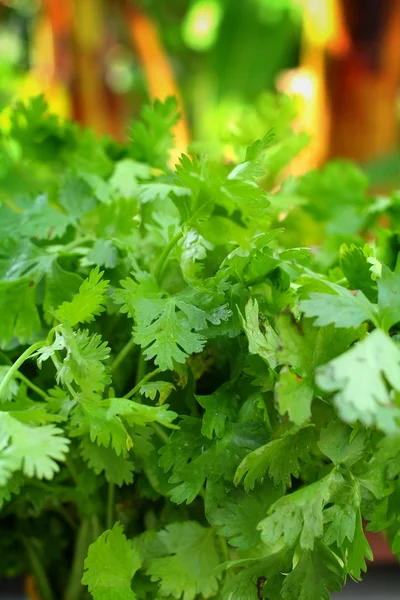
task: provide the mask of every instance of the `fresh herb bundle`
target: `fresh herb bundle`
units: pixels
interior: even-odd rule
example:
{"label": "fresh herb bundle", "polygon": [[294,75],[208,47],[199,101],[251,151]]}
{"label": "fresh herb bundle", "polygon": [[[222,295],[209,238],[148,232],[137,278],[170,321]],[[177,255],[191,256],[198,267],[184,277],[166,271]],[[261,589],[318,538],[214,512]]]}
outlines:
{"label": "fresh herb bundle", "polygon": [[[245,149],[237,137],[237,166],[205,156],[182,156],[174,172],[167,166],[177,114],[173,98],[144,108],[140,120],[132,125],[128,144],[95,139],[91,133],[49,115],[42,97],[11,108],[1,134],[0,185],[0,577],[12,577],[31,572],[42,600],[65,599],[123,600],[219,598],[223,600],[322,600],[341,588],[348,576],[358,580],[372,556],[363,528],[363,520],[371,531],[387,530],[394,552],[400,552],[398,495],[400,467],[400,352],[398,330],[400,319],[399,196],[368,198],[366,177],[350,164],[337,162],[301,178],[277,182],[282,170],[304,143],[293,134],[268,134]],[[381,215],[389,215],[393,230],[379,228]]]}

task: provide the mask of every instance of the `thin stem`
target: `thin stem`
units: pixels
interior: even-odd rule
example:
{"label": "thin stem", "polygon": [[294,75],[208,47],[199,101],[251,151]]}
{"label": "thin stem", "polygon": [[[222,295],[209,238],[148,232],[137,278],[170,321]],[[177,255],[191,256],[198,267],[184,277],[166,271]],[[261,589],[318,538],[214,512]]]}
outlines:
{"label": "thin stem", "polygon": [[77,523],[75,522],[71,516],[63,506],[59,505],[60,506],[50,506],[49,509],[50,510],[58,514],[74,531],[76,531],[78,527]]}
{"label": "thin stem", "polygon": [[138,361],[136,374],[135,379],[135,385],[137,385],[143,378],[146,375],[147,367],[146,361],[143,354],[142,350],[140,350]]}
{"label": "thin stem", "polygon": [[136,394],[145,383],[154,377],[161,372],[161,369],[157,368],[156,369],[149,373],[143,376],[141,380],[126,394],[122,397],[126,398],[130,398]]}
{"label": "thin stem", "polygon": [[78,477],[78,473],[72,461],[71,457],[70,457],[65,460],[65,462],[66,466],[70,473],[73,480],[76,485],[78,485],[79,478]]}
{"label": "thin stem", "polygon": [[91,540],[91,524],[89,519],[84,519],[81,524],[77,536],[75,545],[73,562],[67,587],[64,598],[66,600],[80,600],[83,591],[83,587],[81,581],[84,569],[84,563]]}
{"label": "thin stem", "polygon": [[148,425],[153,429],[153,430],[159,438],[165,445],[169,444],[169,437],[158,424],[153,422]]}
{"label": "thin stem", "polygon": [[115,484],[110,482],[108,484],[108,488],[107,511],[107,518],[106,525],[107,529],[111,529],[113,527],[115,520]]}
{"label": "thin stem", "polygon": [[0,384],[0,400],[4,393],[4,392],[11,380],[15,377],[16,373],[22,364],[37,350],[46,344],[46,341],[41,341],[32,345],[26,350],[20,356],[13,364],[8,371],[3,379]]}
{"label": "thin stem", "polygon": [[135,347],[135,343],[131,337],[130,339],[119,352],[114,360],[111,365],[111,370],[112,372],[116,371],[122,362],[126,357],[133,349]]}
{"label": "thin stem", "polygon": [[88,242],[90,242],[94,240],[89,236],[82,236],[84,237],[79,237],[74,240],[68,244],[62,247],[62,251],[63,253],[67,253],[77,247]]}
{"label": "thin stem", "polygon": [[32,382],[24,375],[19,371],[18,371],[15,376],[15,377],[19,379],[29,388],[42,397],[46,400],[48,399],[48,395],[40,388],[37,386]]}
{"label": "thin stem", "polygon": [[228,547],[226,539],[221,535],[219,535],[218,538],[220,545],[221,550],[224,561],[228,561],[230,560],[230,556]]}
{"label": "thin stem", "polygon": [[38,555],[31,541],[23,535],[22,540],[29,558],[30,563],[34,579],[38,586],[41,600],[54,600],[53,593],[47,575]]}
{"label": "thin stem", "polygon": [[156,277],[157,282],[160,282],[165,263],[170,253],[174,247],[180,240],[183,236],[183,232],[182,230],[177,233],[165,247],[158,260],[154,273],[155,279]]}

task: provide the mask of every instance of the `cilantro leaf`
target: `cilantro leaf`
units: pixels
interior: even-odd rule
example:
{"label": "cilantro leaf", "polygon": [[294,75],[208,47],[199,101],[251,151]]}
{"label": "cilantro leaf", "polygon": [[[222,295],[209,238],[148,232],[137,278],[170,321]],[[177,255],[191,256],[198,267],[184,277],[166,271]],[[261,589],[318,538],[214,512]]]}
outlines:
{"label": "cilantro leaf", "polygon": [[206,339],[202,330],[206,329],[208,322],[215,324],[228,319],[231,313],[223,307],[206,311],[192,304],[190,299],[180,296],[161,298],[162,294],[153,278],[148,277],[138,284],[132,278],[121,282],[122,288],[115,292],[114,297],[115,302],[122,305],[121,312],[127,312],[135,321],[133,332],[133,338],[136,343],[143,347],[146,360],[154,359],[155,363],[162,370],[172,370],[175,363],[184,363],[188,355],[201,352],[204,347]]}
{"label": "cilantro leaf", "polygon": [[249,352],[260,356],[272,367],[276,366],[275,357],[278,345],[278,339],[277,335],[271,326],[264,320],[260,327],[260,318],[257,300],[250,298],[245,307],[245,318],[242,317],[243,327],[247,336],[249,344]]}
{"label": "cilantro leaf", "polygon": [[343,483],[343,477],[333,470],[329,475],[320,480],[310,484],[278,500],[268,511],[269,514],[259,525],[263,542],[268,546],[272,548],[282,539],[287,546],[293,546],[299,543],[302,549],[313,550],[316,540],[320,539],[323,534],[324,517],[323,510],[334,494]]}
{"label": "cilantro leaf", "polygon": [[297,425],[301,425],[310,419],[311,415],[311,405],[314,395],[314,390],[307,378],[303,379],[285,367],[280,373],[279,381],[275,388],[275,396],[281,416],[287,413],[292,422]]}
{"label": "cilantro leaf", "polygon": [[40,479],[51,479],[55,473],[60,469],[56,461],[63,461],[68,450],[69,440],[61,435],[62,430],[52,425],[46,425],[39,427],[32,427],[21,422],[5,412],[0,412],[0,472],[2,476],[0,485],[5,485],[10,474],[17,470],[22,470],[27,477],[36,477]]}
{"label": "cilantro leaf", "polygon": [[367,441],[366,434],[362,431],[356,431],[354,436],[351,429],[343,423],[332,421],[325,429],[321,430],[321,436],[318,445],[322,453],[330,459],[335,465],[342,464],[352,466],[364,457],[365,446]]}
{"label": "cilantro leaf", "polygon": [[308,459],[310,439],[311,433],[308,427],[301,428],[295,427],[286,432],[279,438],[270,442],[248,454],[239,466],[236,472],[234,481],[237,486],[244,477],[244,486],[246,491],[253,489],[256,481],[261,481],[266,473],[273,479],[276,486],[282,485],[284,488],[291,487],[291,476],[298,477],[300,472],[300,461],[305,461]]}
{"label": "cilantro leaf", "polygon": [[115,268],[118,263],[118,252],[116,247],[112,241],[98,238],[94,243],[91,249],[82,261],[82,265],[95,265],[109,269]]}
{"label": "cilantro leaf", "polygon": [[340,265],[343,272],[349,283],[351,290],[361,290],[371,302],[376,303],[377,299],[377,286],[372,277],[370,258],[374,256],[374,251],[370,246],[366,245],[362,247],[351,244],[349,248],[348,244],[343,244],[340,249]]}
{"label": "cilantro leaf", "polygon": [[72,218],[51,206],[46,195],[40,195],[34,200],[28,197],[21,197],[15,202],[19,209],[23,211],[20,224],[21,229],[26,237],[33,237],[39,239],[50,239],[54,237],[62,237],[71,223],[72,225]]}
{"label": "cilantro leaf", "polygon": [[148,382],[144,384],[140,387],[139,393],[150,399],[154,401],[158,394],[159,398],[157,404],[162,406],[168,398],[172,392],[176,390],[175,386],[171,383],[166,381],[156,381],[154,382]]}
{"label": "cilantro leaf", "polygon": [[81,442],[81,454],[83,458],[88,464],[91,469],[97,474],[104,472],[106,480],[119,486],[125,484],[129,484],[133,482],[133,471],[134,467],[133,463],[123,456],[116,454],[112,448],[107,448],[100,446],[93,442],[88,438],[83,438]]}
{"label": "cilantro leaf", "polygon": [[281,588],[283,581],[283,577],[281,574],[290,571],[291,567],[291,558],[287,552],[284,550],[271,554],[264,558],[252,558],[230,561],[224,565],[227,570],[234,569],[240,569],[240,571],[226,580],[225,584],[222,590],[221,600],[254,600],[258,592],[268,593],[268,588],[277,584],[278,586],[278,595],[271,596],[274,600],[279,598]]}
{"label": "cilantro leaf", "polygon": [[264,416],[264,412],[260,407],[260,399],[257,393],[254,397],[250,397],[241,408],[235,421],[227,423],[223,437],[210,440],[201,435],[202,420],[190,417],[184,417],[179,425],[179,430],[172,435],[170,443],[160,449],[161,458],[160,464],[166,472],[173,470],[169,482],[177,485],[170,492],[171,500],[179,504],[185,501],[190,504],[199,493],[205,481],[231,481],[237,468],[244,457],[267,439],[267,427]]}
{"label": "cilantro leaf", "polygon": [[[4,390],[2,395],[0,398],[0,403],[4,403],[8,402],[14,398],[18,393],[19,389],[19,385],[15,378],[12,378],[9,382]],[[5,366],[1,365],[0,368],[0,384],[6,375],[10,368],[9,366]]]}
{"label": "cilantro leaf", "polygon": [[55,314],[60,321],[67,324],[72,327],[79,323],[89,323],[93,321],[95,317],[105,310],[104,305],[106,301],[105,294],[109,283],[101,278],[103,274],[98,267],[92,270],[88,278],[81,284],[78,294],[69,302],[64,302],[57,310]]}
{"label": "cilantro leaf", "polygon": [[293,571],[286,576],[282,588],[282,598],[305,600],[330,600],[330,591],[340,591],[344,581],[344,575],[338,559],[333,552],[321,544],[317,544],[314,550],[305,552],[301,556],[299,561]]}
{"label": "cilantro leaf", "polygon": [[234,490],[220,501],[219,506],[209,510],[207,514],[209,521],[214,525],[219,527],[219,535],[229,538],[229,544],[242,550],[248,550],[256,548],[261,543],[260,533],[257,527],[258,523],[263,519],[268,509],[282,494],[282,490],[275,487],[268,481],[261,486],[258,486],[256,490],[249,493],[245,493],[241,490]]}
{"label": "cilantro leaf", "polygon": [[214,571],[221,561],[217,550],[215,537],[212,529],[202,527],[199,523],[191,521],[169,524],[164,530],[158,533],[158,538],[165,548],[165,556],[155,558],[149,562],[147,572],[151,577],[152,581],[158,581],[162,596],[170,596],[179,600],[183,595],[188,600],[194,600],[196,596],[200,594],[205,598],[215,594],[218,589],[218,577],[214,575]]}
{"label": "cilantro leaf", "polygon": [[131,590],[131,581],[136,571],[140,568],[141,562],[137,551],[131,545],[124,535],[122,526],[117,522],[112,529],[104,532],[90,547],[84,566],[85,570],[81,584],[86,585],[95,600],[135,600],[138,596]]}
{"label": "cilantro leaf", "polygon": [[20,342],[26,342],[32,339],[34,333],[40,331],[40,319],[35,300],[35,295],[36,291],[34,282],[28,278],[22,278],[12,281],[0,281],[0,310],[3,316],[0,322],[0,344],[6,346],[14,337]]}
{"label": "cilantro leaf", "polygon": [[71,172],[68,172],[62,182],[60,189],[59,202],[62,208],[67,212],[69,216],[77,220],[86,213],[89,212],[95,208],[97,204],[96,200],[92,195],[89,186],[82,178]]}
{"label": "cilantro leaf", "polygon": [[146,163],[158,168],[165,169],[173,142],[173,135],[171,131],[178,119],[178,104],[176,98],[169,97],[163,102],[157,99],[152,106],[147,106],[143,108],[140,115],[141,119],[132,124],[129,133],[131,139],[130,150],[130,154],[133,159]]}
{"label": "cilantro leaf", "polygon": [[182,312],[176,313],[177,303],[173,298],[166,299],[161,310],[151,323],[148,319],[134,327],[134,339],[136,343],[142,346],[146,360],[154,359],[155,364],[159,366],[161,370],[174,369],[174,360],[178,363],[184,363],[187,357],[191,354],[201,352],[205,344],[205,339],[201,334],[188,330],[187,326],[189,323]]}
{"label": "cilantro leaf", "polygon": [[335,392],[334,401],[340,415],[345,422],[353,422],[357,420],[368,426],[374,425],[388,433],[394,432],[397,428],[397,419],[400,413],[391,403],[387,382],[397,391],[400,391],[400,351],[397,346],[382,330],[376,329],[351,349],[331,361],[327,364],[318,368],[316,374],[316,381],[319,387],[326,392]]}
{"label": "cilantro leaf", "polygon": [[205,411],[203,418],[202,432],[207,438],[212,439],[214,433],[217,438],[221,438],[224,434],[226,421],[234,418],[237,411],[237,403],[234,391],[232,386],[229,382],[217,389],[212,395],[204,396],[196,396],[196,399]]}
{"label": "cilantro leaf", "polygon": [[353,294],[348,290],[338,285],[328,282],[323,282],[333,291],[329,293],[313,292],[309,294],[309,299],[300,301],[300,308],[307,317],[316,318],[313,325],[322,327],[333,323],[337,328],[356,328],[366,321],[370,321],[375,324],[377,323],[376,308],[361,291]]}
{"label": "cilantro leaf", "polygon": [[382,276],[378,280],[378,302],[381,325],[384,330],[387,331],[394,325],[400,321],[400,301],[399,296],[400,274],[400,262],[393,273],[387,266],[382,266]]}

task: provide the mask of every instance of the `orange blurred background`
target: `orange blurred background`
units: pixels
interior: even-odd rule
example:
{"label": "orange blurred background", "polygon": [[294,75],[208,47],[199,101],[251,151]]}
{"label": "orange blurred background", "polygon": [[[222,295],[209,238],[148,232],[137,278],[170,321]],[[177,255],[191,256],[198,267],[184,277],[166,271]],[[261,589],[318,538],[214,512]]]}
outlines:
{"label": "orange blurred background", "polygon": [[278,91],[296,97],[298,114],[293,126],[310,134],[313,141],[292,166],[292,173],[301,173],[333,156],[340,156],[382,167],[393,175],[398,168],[398,94],[400,71],[400,0],[248,0],[248,4],[214,0],[0,0],[0,84],[2,105],[15,98],[44,93],[53,111],[91,127],[98,133],[123,139],[128,122],[146,99],[176,95],[180,101],[182,119],[176,130],[177,152],[185,150],[191,140],[212,135],[219,106],[226,101],[251,104],[263,90]]}

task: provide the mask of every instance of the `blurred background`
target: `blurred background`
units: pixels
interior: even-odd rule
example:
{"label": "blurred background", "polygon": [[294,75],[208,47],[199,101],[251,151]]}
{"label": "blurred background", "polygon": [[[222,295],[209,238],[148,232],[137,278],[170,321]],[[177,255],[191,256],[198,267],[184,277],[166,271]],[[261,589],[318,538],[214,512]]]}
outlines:
{"label": "blurred background", "polygon": [[[311,135],[311,143],[292,164],[292,173],[298,174],[337,156],[354,159],[364,165],[377,189],[400,183],[399,112],[400,54],[400,0],[0,0],[0,105],[2,122],[7,119],[6,105],[14,99],[43,93],[54,112],[93,128],[97,134],[124,139],[127,123],[137,114],[144,100],[175,94],[180,98],[182,119],[175,132],[178,151],[185,150],[190,142],[213,144],[229,158],[231,141],[242,136],[258,137],[271,127],[280,128],[290,125],[298,132]],[[293,144],[306,146],[306,138],[300,135]]]}

